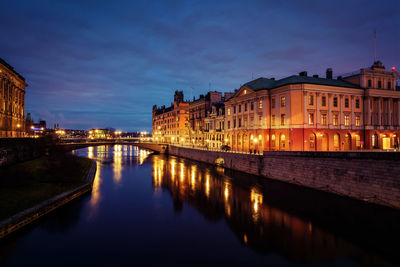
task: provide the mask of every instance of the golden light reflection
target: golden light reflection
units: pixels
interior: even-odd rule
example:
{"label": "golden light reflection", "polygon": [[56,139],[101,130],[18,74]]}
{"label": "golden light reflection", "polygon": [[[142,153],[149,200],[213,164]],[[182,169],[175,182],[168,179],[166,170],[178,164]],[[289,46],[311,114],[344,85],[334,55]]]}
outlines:
{"label": "golden light reflection", "polygon": [[158,193],[159,191],[160,193],[162,183],[162,179],[164,175],[164,160],[160,160],[157,156],[155,159],[154,157],[153,172],[153,183],[154,191]]}
{"label": "golden light reflection", "polygon": [[250,197],[253,204],[253,219],[255,222],[259,220],[260,214],[259,212],[262,204],[263,202],[263,198],[262,194],[260,194],[256,188],[252,188],[251,191],[251,195]]}
{"label": "golden light reflection", "polygon": [[184,180],[184,163],[180,163],[180,182],[183,182]]}
{"label": "golden light reflection", "polygon": [[139,153],[139,163],[141,166],[146,158],[147,158],[150,153],[149,151],[144,150],[140,150]]}
{"label": "golden light reflection", "polygon": [[227,182],[225,182],[225,186],[224,191],[225,200],[227,201],[229,197],[229,190],[230,184]]}
{"label": "golden light reflection", "polygon": [[175,173],[176,160],[174,159],[172,159],[170,163],[171,167],[171,177],[172,181],[175,181],[175,177],[176,171]]}
{"label": "golden light reflection", "polygon": [[101,176],[101,163],[98,161],[96,161],[96,167],[97,167],[95,176],[92,187],[91,197],[89,203],[90,206],[89,219],[93,218],[98,210],[99,203],[101,199],[101,191],[100,189],[102,181]]}
{"label": "golden light reflection", "polygon": [[196,166],[192,165],[191,168],[191,189],[194,191],[196,188],[195,189],[196,185],[196,179],[195,181],[196,175]]}
{"label": "golden light reflection", "polygon": [[113,174],[114,182],[115,184],[119,184],[121,180],[122,170],[122,146],[120,145],[115,145],[114,148],[114,161],[113,168],[114,176]]}
{"label": "golden light reflection", "polygon": [[88,158],[92,159],[94,156],[93,151],[93,147],[88,147]]}
{"label": "golden light reflection", "polygon": [[205,190],[205,193],[208,198],[210,195],[210,175],[208,174],[206,174]]}

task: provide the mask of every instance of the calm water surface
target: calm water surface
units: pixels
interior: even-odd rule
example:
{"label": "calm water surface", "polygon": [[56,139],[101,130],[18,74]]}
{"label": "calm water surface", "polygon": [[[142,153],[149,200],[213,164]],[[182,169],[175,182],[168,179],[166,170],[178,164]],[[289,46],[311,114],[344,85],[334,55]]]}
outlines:
{"label": "calm water surface", "polygon": [[134,146],[93,146],[72,153],[97,160],[97,171],[92,193],[85,196],[50,214],[33,225],[0,243],[0,264],[8,266],[59,266],[82,265],[98,266],[129,265],[145,266],[152,265],[183,266],[208,265],[231,266],[248,265],[293,266],[310,264],[316,266],[387,266],[399,264],[400,255],[399,213],[393,210],[365,204],[356,201],[273,181],[171,156],[153,155]]}

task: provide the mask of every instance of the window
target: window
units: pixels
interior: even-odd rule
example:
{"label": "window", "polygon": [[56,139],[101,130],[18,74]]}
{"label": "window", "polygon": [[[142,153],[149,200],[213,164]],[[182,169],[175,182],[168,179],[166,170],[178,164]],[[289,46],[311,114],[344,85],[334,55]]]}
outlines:
{"label": "window", "polygon": [[368,88],[371,88],[372,86],[372,82],[369,78],[368,83]]}
{"label": "window", "polygon": [[322,96],[321,101],[321,105],[325,107],[326,105],[326,96]]}
{"label": "window", "polygon": [[245,103],[245,112],[247,112],[247,103]]}
{"label": "window", "polygon": [[388,89],[391,89],[392,85],[391,87],[391,83],[392,82],[388,81],[387,86]]}
{"label": "window", "polygon": [[236,127],[236,119],[235,117],[233,121],[234,127],[235,129]]}
{"label": "window", "polygon": [[259,109],[262,109],[263,105],[263,104],[262,100],[259,100]]}
{"label": "window", "polygon": [[282,134],[280,139],[281,147],[281,148],[285,148],[285,136],[286,135]]}
{"label": "window", "polygon": [[231,114],[231,109],[229,107],[227,110],[227,115],[230,116]]}
{"label": "window", "polygon": [[321,114],[321,124],[323,125],[327,125],[327,114]]}
{"label": "window", "polygon": [[350,116],[349,115],[345,115],[344,117],[345,121],[345,126],[349,126],[350,124]]}
{"label": "window", "polygon": [[245,94],[247,94],[247,90],[245,88],[244,93]]}
{"label": "window", "polygon": [[240,114],[241,110],[241,103],[238,107],[238,111]]}
{"label": "window", "polygon": [[314,114],[313,113],[309,113],[308,120],[310,125],[313,125],[314,123]]}
{"label": "window", "polygon": [[234,106],[233,114],[234,113],[235,115],[236,111],[236,106]]}
{"label": "window", "polygon": [[349,108],[349,99],[347,98],[345,98],[345,108]]}
{"label": "window", "polygon": [[285,125],[285,114],[281,114],[281,125]]}
{"label": "window", "polygon": [[271,100],[271,108],[275,108],[275,97],[272,97]]}
{"label": "window", "polygon": [[335,97],[333,99],[333,107],[337,107],[338,105],[338,99],[339,98]]}
{"label": "window", "polygon": [[334,137],[334,146],[335,148],[339,148],[339,141],[340,139],[338,134],[335,134]]}
{"label": "window", "polygon": [[286,100],[285,96],[282,96],[281,99],[281,107],[285,107],[286,105]]}
{"label": "window", "polygon": [[356,116],[355,117],[355,123],[357,127],[360,126],[360,116],[358,115]]}
{"label": "window", "polygon": [[360,140],[360,136],[359,135],[355,135],[355,141],[356,147],[358,150],[361,146]]}
{"label": "window", "polygon": [[275,126],[275,115],[272,115],[271,118],[271,122],[272,126]]}
{"label": "window", "polygon": [[361,108],[360,107],[360,99],[358,98],[356,98],[355,104],[357,109]]}
{"label": "window", "polygon": [[230,129],[230,120],[228,120],[227,128]]}
{"label": "window", "polygon": [[253,127],[254,125],[254,117],[250,117],[250,127]]}
{"label": "window", "polygon": [[333,124],[334,126],[338,126],[338,115],[337,114],[333,114]]}
{"label": "window", "polygon": [[382,82],[380,81],[378,81],[378,88],[381,88],[382,86]]}
{"label": "window", "polygon": [[241,124],[242,121],[240,117],[238,120],[238,126],[240,129],[242,122]]}
{"label": "window", "polygon": [[313,100],[314,98],[312,94],[311,93],[308,97],[308,103],[309,105],[313,105]]}
{"label": "window", "polygon": [[251,102],[251,104],[250,109],[253,110],[254,110],[254,102]]}
{"label": "window", "polygon": [[262,117],[263,116],[259,115],[259,121],[258,119],[259,126],[262,126],[263,122],[262,124]]}
{"label": "window", "polygon": [[311,149],[315,148],[315,136],[316,135],[312,134],[310,136],[310,147]]}
{"label": "window", "polygon": [[275,140],[276,142],[275,138],[276,140],[275,135],[272,135],[271,138],[271,147],[274,148],[275,148],[276,144],[276,143]]}

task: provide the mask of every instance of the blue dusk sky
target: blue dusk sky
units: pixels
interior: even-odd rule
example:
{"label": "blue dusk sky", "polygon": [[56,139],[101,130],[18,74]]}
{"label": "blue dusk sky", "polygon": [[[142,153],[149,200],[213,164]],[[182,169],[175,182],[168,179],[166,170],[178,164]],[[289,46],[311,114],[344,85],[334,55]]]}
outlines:
{"label": "blue dusk sky", "polygon": [[332,67],[335,75],[355,71],[373,64],[373,31],[377,30],[377,58],[388,68],[394,65],[400,68],[400,1],[247,1],[154,1],[148,0],[140,1],[34,0],[30,1],[2,0],[1,5],[1,29],[0,56],[25,77],[29,86],[26,91],[26,112],[30,112],[35,120],[46,119],[49,127],[58,122],[62,128],[87,129],[97,127],[111,127],[127,131],[150,130],[152,105],[170,105],[175,90],[183,90],[186,100],[210,90],[232,91],[254,77],[281,78],[303,71],[324,76],[326,68]]}

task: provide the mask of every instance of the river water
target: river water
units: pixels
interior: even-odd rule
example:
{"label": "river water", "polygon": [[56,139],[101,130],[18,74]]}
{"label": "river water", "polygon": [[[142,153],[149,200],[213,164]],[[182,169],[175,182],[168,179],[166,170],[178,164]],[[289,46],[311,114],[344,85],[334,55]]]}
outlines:
{"label": "river water", "polygon": [[156,155],[131,145],[96,146],[72,152],[87,157],[97,160],[97,170],[92,192],[43,218],[38,222],[0,242],[0,265],[13,266],[68,266],[72,265],[109,266],[126,265],[147,266],[152,265],[161,266],[232,266],[255,265],[286,266],[308,265],[319,266],[387,266],[400,264],[400,247],[399,212],[349,199],[220,168],[172,156]]}

